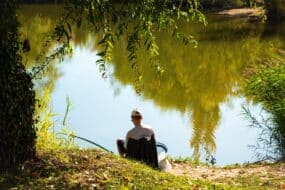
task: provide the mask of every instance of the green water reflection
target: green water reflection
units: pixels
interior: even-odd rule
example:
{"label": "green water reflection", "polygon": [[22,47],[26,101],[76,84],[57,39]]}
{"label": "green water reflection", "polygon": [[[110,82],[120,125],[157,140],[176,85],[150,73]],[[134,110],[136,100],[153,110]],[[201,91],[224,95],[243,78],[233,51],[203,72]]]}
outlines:
{"label": "green water reflection", "polygon": [[[252,22],[246,19],[233,19],[223,18],[213,15],[208,15],[209,26],[205,27],[200,24],[187,24],[181,23],[180,27],[186,32],[190,32],[195,36],[199,43],[198,48],[183,45],[178,43],[163,30],[158,35],[157,41],[160,48],[159,61],[165,72],[161,75],[157,74],[156,70],[150,62],[148,54],[143,50],[139,50],[138,55],[139,70],[142,76],[140,85],[144,86],[140,95],[146,100],[150,100],[163,110],[176,110],[182,113],[188,113],[191,123],[188,125],[193,127],[193,133],[189,143],[194,150],[194,157],[199,158],[201,151],[206,150],[207,154],[215,152],[215,133],[220,121],[220,108],[222,103],[227,103],[232,96],[243,96],[241,87],[244,79],[245,70],[253,65],[258,64],[264,59],[275,54],[277,49],[284,47],[284,39],[281,34],[280,27],[276,28],[269,28],[275,32],[268,32],[268,26],[262,23]],[[32,6],[26,6],[19,11],[19,18],[22,24],[21,32],[31,41],[32,50],[28,53],[24,55],[27,62],[27,68],[37,63],[30,61],[34,60],[41,49],[41,41],[45,32],[51,31],[55,25],[55,22],[60,8],[50,8],[50,12],[44,11],[46,4],[40,8],[36,8]],[[126,42],[120,41],[114,49],[112,62],[108,63],[112,68],[112,76],[123,85],[130,85],[135,89],[138,75],[132,68],[127,59]],[[90,32],[87,25],[83,25],[83,30],[74,29],[73,39],[75,46],[88,47],[96,52],[99,48],[96,44],[96,35]],[[61,75],[53,63],[49,68],[45,75],[45,85],[49,85],[54,86],[56,79]]]}
{"label": "green water reflection", "polygon": [[[142,73],[143,97],[151,100],[162,109],[175,109],[183,113],[188,113],[193,127],[193,133],[190,142],[191,147],[194,149],[194,155],[197,159],[203,149],[210,153],[215,152],[215,131],[218,126],[220,119],[220,108],[221,104],[227,102],[231,96],[243,96],[240,87],[244,79],[243,75],[246,68],[254,64],[258,64],[263,59],[274,54],[277,47],[282,47],[283,43],[278,37],[265,40],[262,38],[264,29],[263,24],[257,23],[251,23],[243,19],[229,20],[212,17],[209,21],[209,25],[205,28],[198,25],[181,25],[185,31],[189,31],[196,36],[199,42],[198,48],[177,44],[174,39],[162,31],[157,39],[160,49],[160,53],[159,60],[165,71],[162,76],[157,76],[155,69],[150,69],[150,65],[147,53],[141,51],[139,55],[140,72]],[[124,49],[125,44],[122,42],[114,52],[114,59],[112,63],[114,67],[114,77],[125,85],[129,84],[135,86],[136,75],[127,63],[127,53]]]}

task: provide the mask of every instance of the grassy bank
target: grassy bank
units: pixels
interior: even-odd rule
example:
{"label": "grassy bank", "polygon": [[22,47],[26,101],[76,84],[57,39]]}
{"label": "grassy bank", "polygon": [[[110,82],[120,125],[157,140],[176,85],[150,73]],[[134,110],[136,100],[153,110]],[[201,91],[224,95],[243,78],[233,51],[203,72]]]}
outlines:
{"label": "grassy bank", "polygon": [[[174,175],[154,170],[142,164],[124,159],[114,155],[98,150],[80,150],[76,149],[62,152],[42,152],[38,153],[38,161],[28,162],[13,171],[7,172],[2,172],[0,176],[0,189],[101,189],[119,189],[123,190],[128,189],[248,189],[249,186],[252,189],[258,188],[259,184],[251,184],[253,180],[243,180],[244,183],[235,186],[235,181],[240,179],[228,179],[228,181],[199,179],[195,179],[187,175]],[[264,189],[278,189],[276,185],[272,186],[267,184]],[[174,163],[177,164],[188,164],[186,163]]]}
{"label": "grassy bank", "polygon": [[111,154],[96,150],[73,150],[59,154],[55,152],[46,153],[46,152],[39,153],[39,160],[37,161],[27,163],[19,167],[18,169],[8,173],[2,173],[0,179],[0,189],[85,189],[123,189],[121,190],[130,189],[198,189],[202,188],[209,189],[229,189],[224,186],[217,185],[200,180],[191,180],[184,176],[176,176],[158,171],[152,169],[142,164],[127,160]]}

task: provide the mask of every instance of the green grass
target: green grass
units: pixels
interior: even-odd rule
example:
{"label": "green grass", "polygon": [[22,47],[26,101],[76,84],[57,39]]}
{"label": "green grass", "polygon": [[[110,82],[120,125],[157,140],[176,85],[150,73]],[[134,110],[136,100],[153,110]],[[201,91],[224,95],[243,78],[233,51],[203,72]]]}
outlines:
{"label": "green grass", "polygon": [[[272,175],[284,168],[284,163],[262,164],[232,165],[223,169],[233,169],[238,168],[242,171],[237,177],[221,177],[211,181],[192,179],[186,176],[177,176],[167,173],[155,170],[143,164],[122,158],[116,155],[95,149],[82,150],[78,149],[68,150],[62,150],[38,152],[38,160],[27,162],[8,172],[0,172],[0,190],[11,189],[11,190],[46,189],[96,189],[100,190],[104,189],[125,190],[151,190],[168,189],[183,190],[214,189],[219,190],[226,189],[280,189],[281,185],[285,185],[285,177],[277,174]],[[248,172],[255,168],[259,168],[265,166],[270,166],[271,174],[264,172],[247,175],[243,175],[243,171]],[[172,163],[190,165],[194,167],[201,164],[192,162],[189,158],[184,159],[180,158],[171,160]],[[216,172],[222,171],[217,168]],[[211,167],[203,164],[204,167]]]}
{"label": "green grass", "polygon": [[[39,159],[36,161],[28,162],[9,172],[2,172],[0,176],[0,189],[74,189],[117,189],[121,190],[134,189],[232,189],[232,188],[219,185],[205,181],[197,180],[193,180],[183,176],[176,176],[153,169],[143,164],[118,157],[118,156],[98,150],[80,150],[76,149],[62,152],[59,155],[58,152],[42,152],[38,154]],[[65,155],[63,160],[62,157],[63,153]]]}
{"label": "green grass", "polygon": [[194,159],[190,157],[184,157],[178,156],[180,157],[168,157],[169,161],[172,163],[181,164],[185,164],[193,166],[201,165],[202,166],[210,166],[210,164],[206,162],[201,162],[200,160]]}

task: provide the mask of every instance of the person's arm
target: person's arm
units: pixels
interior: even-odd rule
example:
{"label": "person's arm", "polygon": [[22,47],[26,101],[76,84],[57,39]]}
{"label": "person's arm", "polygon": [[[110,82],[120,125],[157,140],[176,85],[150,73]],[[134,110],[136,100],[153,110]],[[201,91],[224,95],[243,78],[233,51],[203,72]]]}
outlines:
{"label": "person's arm", "polygon": [[155,134],[154,130],[150,127],[151,128],[148,128],[150,135],[149,136],[155,140]]}
{"label": "person's arm", "polygon": [[127,146],[127,145],[130,134],[130,132],[128,132],[125,138],[125,141],[124,146],[126,150]]}
{"label": "person's arm", "polygon": [[124,145],[125,144],[124,140],[120,139],[117,140],[117,145],[118,151],[120,155],[120,156],[125,157],[126,151],[126,149]]}
{"label": "person's arm", "polygon": [[128,132],[125,138],[125,140],[120,140],[122,139],[117,140],[117,143],[118,151],[120,155],[120,156],[125,157],[127,152],[127,143],[129,136],[129,132]]}

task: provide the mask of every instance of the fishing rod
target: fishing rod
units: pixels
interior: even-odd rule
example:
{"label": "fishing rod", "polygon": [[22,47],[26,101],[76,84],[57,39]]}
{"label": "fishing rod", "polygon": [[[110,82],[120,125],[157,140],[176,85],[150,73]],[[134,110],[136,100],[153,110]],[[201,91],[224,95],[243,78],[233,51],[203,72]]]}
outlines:
{"label": "fishing rod", "polygon": [[81,140],[85,141],[94,145],[106,151],[106,152],[113,153],[113,152],[109,150],[101,145],[100,146],[97,142],[96,144],[95,142],[83,137],[78,136],[73,134],[61,133],[57,133],[60,134],[70,136],[74,138],[77,138]]}
{"label": "fishing rod", "polygon": [[[77,138],[81,140],[85,141],[94,145],[106,151],[106,152],[113,153],[111,154],[115,153],[111,151],[101,145],[100,146],[97,142],[96,144],[95,142],[83,137],[78,136],[73,134],[61,133],[57,133],[60,134],[70,136],[74,138]],[[161,148],[167,153],[168,151],[167,146],[164,144],[160,142],[156,142],[156,147],[160,147]]]}

